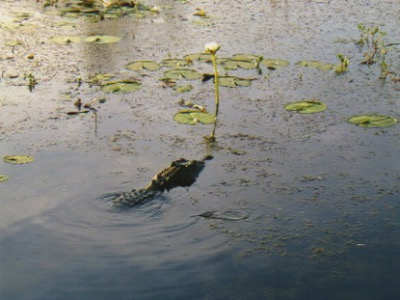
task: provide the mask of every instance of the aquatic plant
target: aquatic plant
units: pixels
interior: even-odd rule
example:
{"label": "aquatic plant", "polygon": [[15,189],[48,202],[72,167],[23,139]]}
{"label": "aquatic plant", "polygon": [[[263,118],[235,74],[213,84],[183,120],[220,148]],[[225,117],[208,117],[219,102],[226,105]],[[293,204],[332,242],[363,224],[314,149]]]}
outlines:
{"label": "aquatic plant", "polygon": [[394,125],[397,123],[397,119],[396,119],[392,117],[380,115],[363,115],[359,116],[353,116],[348,119],[348,123],[356,125],[362,127],[366,127],[370,128],[375,127],[389,127]]}
{"label": "aquatic plant", "polygon": [[324,111],[326,109],[326,105],[320,101],[319,101],[312,99],[311,100],[307,100],[296,102],[289,103],[284,106],[285,110],[289,111],[293,111],[297,112],[301,114],[308,114],[320,112]]}
{"label": "aquatic plant", "polygon": [[8,155],[3,157],[3,161],[7,163],[18,165],[21,164],[25,164],[30,163],[34,161],[34,159],[32,156],[26,155]]}
{"label": "aquatic plant", "polygon": [[335,69],[336,74],[342,74],[348,72],[348,68],[350,60],[349,59],[349,58],[341,54],[337,54],[337,56],[340,61],[340,65],[338,65]]}
{"label": "aquatic plant", "polygon": [[358,28],[361,32],[360,39],[355,43],[362,47],[367,45],[368,49],[363,55],[364,59],[362,63],[363,64],[371,65],[377,61],[376,56],[385,57],[386,51],[384,44],[384,37],[387,33],[382,31],[376,26],[372,26],[368,27],[364,24],[358,24]]}
{"label": "aquatic plant", "polygon": [[210,136],[206,137],[205,136],[206,140],[210,142],[215,141],[215,132],[217,124],[217,116],[218,118],[220,100],[219,87],[218,75],[217,62],[216,54],[219,49],[221,47],[218,43],[214,42],[213,43],[209,43],[205,45],[205,52],[211,55],[213,67],[214,69],[214,75],[215,97],[215,114],[214,127]]}
{"label": "aquatic plant", "polygon": [[35,87],[38,83],[38,82],[36,78],[33,74],[29,73],[30,74],[24,74],[24,79],[27,79],[28,81],[28,87],[30,92],[32,92]]}
{"label": "aquatic plant", "polygon": [[0,173],[0,182],[4,182],[4,181],[8,180],[8,176],[4,175],[1,175]]}

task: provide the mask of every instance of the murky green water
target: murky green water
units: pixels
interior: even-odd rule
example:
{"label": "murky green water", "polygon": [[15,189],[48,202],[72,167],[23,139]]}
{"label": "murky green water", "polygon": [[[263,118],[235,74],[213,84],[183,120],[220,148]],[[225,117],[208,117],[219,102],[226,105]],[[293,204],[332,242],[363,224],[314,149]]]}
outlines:
{"label": "murky green water", "polygon": [[[0,155],[29,154],[35,157],[34,163],[23,165],[0,164],[0,173],[9,176],[8,180],[0,183],[0,299],[362,299],[395,299],[399,297],[400,197],[399,124],[386,128],[362,128],[346,123],[347,118],[360,114],[380,114],[399,118],[399,82],[391,79],[399,75],[399,1],[220,1],[180,1],[146,2],[149,6],[161,5],[160,13],[147,12],[91,23],[85,17],[75,18],[56,15],[56,9],[28,1],[5,1],[1,2],[0,31]],[[203,137],[211,132],[212,125],[187,126],[173,122],[172,117],[181,108],[177,101],[183,98],[213,111],[214,97],[212,82],[180,80],[177,85],[193,84],[191,92],[179,94],[159,80],[166,68],[155,71],[134,71],[124,68],[130,62],[140,60],[160,61],[203,51],[204,44],[214,40],[221,44],[220,58],[242,53],[287,60],[290,66],[273,71],[261,66],[261,75],[256,69],[228,71],[232,75],[255,78],[249,87],[221,88],[221,102],[216,145],[204,144]],[[208,153],[214,155],[191,188],[176,188],[139,207],[124,211],[113,209],[101,196],[106,193],[143,187],[161,169],[177,158],[199,159]],[[379,65],[361,65],[363,51],[353,43],[360,37],[359,23],[371,24],[386,32],[385,43],[389,45],[386,59],[395,74],[382,85]],[[98,73],[109,73],[120,79],[135,79],[141,82],[140,90],[131,94],[105,93],[87,79]],[[349,73],[341,74],[296,66],[299,60],[316,60],[336,65],[338,52],[350,58]],[[88,36],[111,35],[121,38],[119,43],[97,45],[85,43],[55,44],[50,41],[53,36]],[[324,112],[307,115],[284,111],[285,103],[317,98],[329,107]],[[194,215],[214,210],[247,216],[244,220],[205,219]],[[78,98],[97,109],[97,113],[68,115]],[[212,65],[195,61],[192,67],[202,73],[212,73]],[[33,74],[38,83],[30,93],[25,75]],[[205,10],[209,18],[194,16],[197,7]]]}

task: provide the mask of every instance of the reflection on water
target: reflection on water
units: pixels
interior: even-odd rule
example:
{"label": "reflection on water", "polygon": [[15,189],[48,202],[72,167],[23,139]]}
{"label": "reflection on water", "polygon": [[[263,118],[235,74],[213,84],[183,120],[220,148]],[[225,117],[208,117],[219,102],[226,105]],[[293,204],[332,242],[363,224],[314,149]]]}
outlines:
{"label": "reflection on water", "polygon": [[[369,112],[379,112],[392,115],[399,111],[395,85],[381,86],[371,68],[361,74],[357,62],[358,50],[352,43],[332,43],[338,37],[352,39],[359,34],[356,25],[360,22],[383,22],[389,34],[397,29],[392,2],[373,1],[364,12],[362,1],[247,1],[243,3],[228,1],[210,1],[202,3],[210,18],[203,19],[193,16],[194,4],[167,0],[165,12],[140,19],[129,17],[89,25],[79,20],[84,35],[107,34],[121,37],[121,43],[108,45],[71,45],[67,53],[78,60],[83,56],[80,71],[89,73],[104,72],[119,72],[143,79],[142,90],[130,95],[107,95],[107,101],[99,110],[98,136],[93,137],[91,119],[81,116],[77,118],[35,118],[37,112],[29,97],[29,118],[15,122],[18,129],[0,144],[0,153],[33,152],[35,163],[22,166],[1,165],[1,172],[9,175],[9,181],[1,183],[0,240],[0,299],[344,299],[398,299],[400,293],[398,282],[400,261],[399,198],[399,127],[367,130],[346,124],[348,115]],[[289,60],[292,64],[283,71],[266,70],[247,88],[222,88],[217,144],[203,144],[202,136],[210,132],[210,127],[182,126],[171,121],[179,95],[156,84],[162,73],[136,73],[123,69],[126,63],[139,59],[161,59],[202,51],[204,43],[214,40],[222,44],[221,55],[250,52]],[[214,156],[190,188],[176,188],[133,210],[115,210],[100,196],[106,193],[143,187],[159,169],[178,157],[202,158],[205,151]],[[293,64],[299,59],[329,59],[344,50],[353,55],[349,73],[342,76],[297,67]],[[303,116],[286,112],[282,107],[286,102],[319,97],[329,106],[323,114]],[[182,96],[204,106],[213,104],[212,84],[193,82],[193,92]],[[247,215],[246,219],[234,221],[193,217],[207,211],[236,211]],[[11,116],[0,124],[6,128],[12,123],[14,110],[3,98],[13,97],[0,85],[0,99]],[[102,93],[81,87],[81,97],[91,98]],[[46,95],[48,86],[43,84],[34,91]],[[256,76],[252,70],[238,70],[242,74]],[[65,105],[56,95],[49,100]],[[54,86],[64,89],[67,80]],[[210,65],[201,66],[206,73]]]}

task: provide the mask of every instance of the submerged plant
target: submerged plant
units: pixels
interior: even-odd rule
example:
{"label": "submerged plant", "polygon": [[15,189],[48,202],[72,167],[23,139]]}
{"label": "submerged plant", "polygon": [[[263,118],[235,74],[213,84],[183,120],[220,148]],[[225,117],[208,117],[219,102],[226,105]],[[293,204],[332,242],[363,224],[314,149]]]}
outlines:
{"label": "submerged plant", "polygon": [[217,124],[217,118],[219,111],[219,106],[220,100],[219,89],[218,74],[217,65],[216,52],[220,49],[220,45],[218,43],[212,42],[214,43],[209,43],[205,45],[205,52],[211,55],[213,67],[214,69],[214,74],[215,96],[215,114],[214,127],[210,136],[205,138],[207,139],[206,140],[211,142],[216,140],[215,139],[215,132]]}

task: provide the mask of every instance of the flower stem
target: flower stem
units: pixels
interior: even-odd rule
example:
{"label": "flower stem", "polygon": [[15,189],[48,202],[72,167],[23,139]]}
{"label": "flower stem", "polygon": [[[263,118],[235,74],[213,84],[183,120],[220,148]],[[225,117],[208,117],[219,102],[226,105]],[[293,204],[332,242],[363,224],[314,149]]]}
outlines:
{"label": "flower stem", "polygon": [[219,91],[218,72],[217,68],[216,57],[215,53],[210,55],[212,56],[212,61],[214,69],[214,75],[215,95],[215,118],[214,127],[211,136],[212,139],[216,138],[215,137],[215,132],[217,124],[217,118],[219,111],[219,106],[220,100]]}

